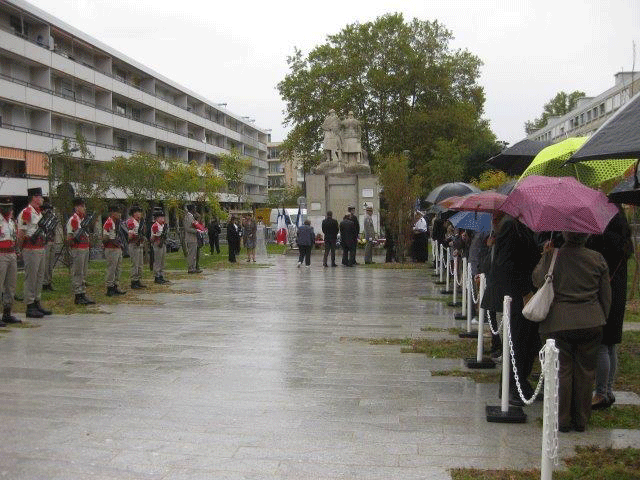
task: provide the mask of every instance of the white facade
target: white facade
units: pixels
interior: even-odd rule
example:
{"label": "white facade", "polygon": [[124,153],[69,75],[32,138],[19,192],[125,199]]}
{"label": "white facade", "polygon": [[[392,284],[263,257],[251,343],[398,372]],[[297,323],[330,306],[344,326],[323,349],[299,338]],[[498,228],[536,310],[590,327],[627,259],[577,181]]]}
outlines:
{"label": "white facade", "polygon": [[632,96],[640,91],[640,75],[629,72],[619,72],[614,76],[616,85],[595,97],[585,97],[580,99],[575,109],[562,117],[550,117],[546,126],[536,131],[527,137],[528,139],[556,143],[568,137],[587,136],[592,134],[616,111],[629,100]]}
{"label": "white facade", "polygon": [[[47,152],[60,147],[63,138],[73,138],[77,130],[81,131],[96,159],[106,161],[116,156],[139,151],[218,165],[218,155],[234,148],[252,160],[252,166],[245,177],[246,195],[252,203],[264,203],[267,198],[267,153],[268,131],[257,127],[243,118],[181,86],[22,0],[0,0],[0,150],[4,147],[34,152]],[[32,174],[38,167],[15,167],[15,161],[9,172],[17,171],[19,178],[11,178],[4,163],[0,168],[5,177],[2,190],[21,190],[23,185],[45,187],[45,181]]]}

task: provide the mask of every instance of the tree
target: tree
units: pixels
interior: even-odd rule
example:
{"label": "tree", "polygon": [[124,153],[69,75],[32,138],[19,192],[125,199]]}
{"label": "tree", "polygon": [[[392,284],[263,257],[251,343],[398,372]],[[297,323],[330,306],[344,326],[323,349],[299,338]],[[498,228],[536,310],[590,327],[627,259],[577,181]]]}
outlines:
{"label": "tree", "polygon": [[227,188],[228,192],[237,196],[238,203],[244,203],[243,192],[243,178],[251,166],[251,160],[247,157],[241,155],[237,149],[233,148],[229,153],[225,153],[220,155],[221,160],[220,169]]}
{"label": "tree", "polygon": [[480,189],[485,190],[494,189],[510,180],[517,178],[518,177],[509,177],[505,172],[498,170],[491,169],[493,170],[488,170],[481,173],[478,178],[472,178],[470,182]]}
{"label": "tree", "polygon": [[577,105],[578,100],[586,96],[584,92],[576,90],[570,93],[562,91],[558,93],[544,105],[542,115],[532,121],[527,121],[524,126],[526,134],[530,134],[546,126],[550,116],[561,116],[566,114],[573,110]]}
{"label": "tree", "polygon": [[288,59],[289,72],[277,87],[286,104],[285,124],[293,126],[284,143],[286,150],[296,151],[302,158],[317,159],[322,140],[321,124],[331,107],[342,117],[352,110],[361,123],[363,134],[362,145],[374,165],[378,157],[407,150],[411,152],[410,166],[412,173],[417,172],[440,151],[439,141],[454,142],[468,154],[462,160],[478,160],[471,153],[478,143],[478,136],[493,136],[485,120],[481,118],[485,98],[483,89],[477,82],[482,61],[466,50],[454,50],[449,46],[453,34],[437,21],[412,20],[406,23],[401,13],[383,15],[371,22],[350,24],[334,35],[329,35],[325,43],[316,47],[305,57],[297,48]]}
{"label": "tree", "polygon": [[128,157],[118,156],[108,163],[109,177],[114,188],[124,194],[130,204],[136,204],[145,210],[149,208],[149,201],[158,200],[165,188],[167,169],[166,162],[158,156],[149,153],[137,152]]}
{"label": "tree", "polygon": [[381,212],[385,220],[385,224],[395,238],[397,257],[399,261],[404,262],[406,253],[412,240],[413,212],[416,199],[418,197],[422,182],[422,178],[417,175],[411,175],[408,156],[391,154],[380,157],[377,167],[377,171],[382,189],[382,199],[386,208]]}
{"label": "tree", "polygon": [[298,207],[297,200],[300,196],[304,196],[304,192],[302,188],[297,186],[287,186],[282,190],[271,190],[268,195],[267,206],[272,208],[287,207]]}

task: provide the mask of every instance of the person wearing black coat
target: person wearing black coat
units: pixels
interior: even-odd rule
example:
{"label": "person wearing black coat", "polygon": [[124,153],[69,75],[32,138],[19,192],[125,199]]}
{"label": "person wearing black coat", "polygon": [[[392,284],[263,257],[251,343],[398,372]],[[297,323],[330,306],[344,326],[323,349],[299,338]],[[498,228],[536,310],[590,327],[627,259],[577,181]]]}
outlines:
{"label": "person wearing black coat", "polygon": [[339,231],[339,223],[332,216],[332,211],[328,211],[326,217],[323,221],[321,226],[324,237],[324,247],[323,266],[328,268],[327,259],[329,252],[331,253],[331,266],[336,268],[335,257],[335,252],[337,240],[337,236]]}
{"label": "person wearing black coat", "polygon": [[[516,366],[522,391],[525,397],[530,398],[534,391],[528,379],[541,346],[541,342],[538,333],[538,324],[523,317],[524,297],[534,291],[532,274],[541,256],[532,231],[522,223],[507,214],[498,223],[493,260],[491,264],[491,311],[502,312],[503,297],[507,295],[512,298],[511,309],[511,336]],[[523,405],[519,397],[513,372],[510,371],[510,403],[514,405]]]}
{"label": "person wearing black coat", "polygon": [[615,401],[612,389],[617,366],[617,360],[616,345],[621,343],[627,292],[627,262],[633,252],[633,246],[630,227],[622,209],[618,205],[619,211],[610,222],[602,235],[591,236],[585,246],[602,254],[608,266],[612,296],[611,308],[604,327],[602,340],[598,353],[596,373],[596,386],[591,408],[597,410],[610,407]]}
{"label": "person wearing black coat", "polygon": [[231,216],[227,226],[228,258],[230,263],[236,263],[236,256],[240,251],[240,234],[238,225],[237,225],[235,216]]}
{"label": "person wearing black coat", "polygon": [[[355,207],[349,205],[348,209],[348,213],[350,221],[354,224],[355,230],[354,234],[356,245],[357,248],[357,241],[359,237],[360,230],[360,226],[358,218],[354,211],[356,211]],[[355,249],[354,251],[353,264],[357,264],[357,262],[355,258],[356,253]]]}
{"label": "person wearing black coat", "polygon": [[356,231],[354,223],[350,219],[349,215],[345,215],[339,226],[343,251],[342,265],[349,267],[352,267],[355,263],[355,257],[357,242]]}
{"label": "person wearing black coat", "polygon": [[219,236],[221,232],[221,228],[218,219],[214,216],[210,222],[208,226],[208,232],[210,249],[210,253],[213,254],[215,250],[218,255],[220,253],[219,240]]}

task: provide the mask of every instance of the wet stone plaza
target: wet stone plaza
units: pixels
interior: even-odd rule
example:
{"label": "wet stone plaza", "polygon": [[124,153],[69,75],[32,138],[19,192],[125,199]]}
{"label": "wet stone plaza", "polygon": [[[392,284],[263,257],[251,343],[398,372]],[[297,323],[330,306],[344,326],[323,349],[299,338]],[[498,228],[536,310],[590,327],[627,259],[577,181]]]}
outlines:
{"label": "wet stone plaza", "polygon": [[[398,345],[373,345],[358,339],[419,337],[456,338],[443,329],[462,325],[443,302],[418,298],[439,296],[440,288],[432,284],[431,269],[322,268],[318,255],[312,256],[313,267],[297,269],[295,256],[272,256],[270,268],[239,267],[214,271],[175,282],[164,294],[146,296],[143,306],[130,303],[103,307],[109,314],[52,316],[38,322],[40,328],[14,329],[0,337],[0,478],[23,479],[450,479],[450,467],[534,468],[540,465],[541,402],[525,409],[530,421],[519,426],[486,422],[485,405],[499,405],[496,384],[478,384],[465,377],[430,376],[432,370],[464,369],[462,359],[432,359],[422,354],[402,354]],[[640,444],[637,431],[595,429],[582,434],[561,434],[560,454],[570,456],[576,443],[620,447]],[[636,396],[619,392],[619,403],[638,401]]]}

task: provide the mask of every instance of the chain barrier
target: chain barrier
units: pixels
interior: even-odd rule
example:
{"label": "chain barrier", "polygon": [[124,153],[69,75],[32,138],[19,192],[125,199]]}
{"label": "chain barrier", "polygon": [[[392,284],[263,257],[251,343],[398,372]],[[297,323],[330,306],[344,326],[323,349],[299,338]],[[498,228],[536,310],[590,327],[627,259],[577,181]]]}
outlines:
{"label": "chain barrier", "polygon": [[489,327],[493,335],[499,335],[499,332],[500,334],[502,328],[502,324],[504,317],[501,317],[500,321],[497,325],[497,329],[494,331],[491,321],[491,317],[490,312],[489,310],[486,310],[486,314],[488,322]]}
{"label": "chain barrier", "polygon": [[454,284],[460,287],[462,287],[462,280],[458,278],[458,270],[455,265],[455,261],[454,264]]}
{"label": "chain barrier", "polygon": [[[558,436],[559,426],[558,422],[559,410],[559,400],[558,396],[559,388],[559,350],[555,347],[549,347],[554,349],[554,353],[555,361],[553,367],[556,373],[555,378],[555,385],[552,386],[551,398],[545,397],[545,402],[551,402],[552,410],[550,410],[553,420],[552,422],[544,421],[545,430],[543,432],[544,445],[543,446],[547,454],[548,458],[553,459],[554,465],[559,466],[558,443]],[[543,367],[542,371],[549,367],[546,364],[546,345],[539,351],[539,358]],[[548,393],[549,389],[544,389]],[[543,380],[541,375],[540,381]]]}
{"label": "chain barrier", "polygon": [[532,397],[530,399],[526,399],[522,391],[522,390],[515,361],[515,356],[514,352],[512,339],[511,334],[510,322],[507,322],[508,342],[513,373],[519,395],[521,399],[525,405],[531,405],[535,400],[539,394],[544,382],[544,369],[543,367],[536,387]]}
{"label": "chain barrier", "polygon": [[470,268],[468,268],[468,279],[469,291],[471,292],[471,296],[473,303],[477,305],[479,300],[477,296],[476,296],[473,279],[472,273]]}

